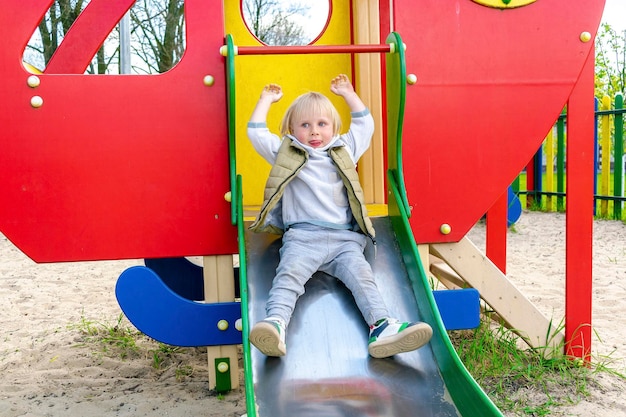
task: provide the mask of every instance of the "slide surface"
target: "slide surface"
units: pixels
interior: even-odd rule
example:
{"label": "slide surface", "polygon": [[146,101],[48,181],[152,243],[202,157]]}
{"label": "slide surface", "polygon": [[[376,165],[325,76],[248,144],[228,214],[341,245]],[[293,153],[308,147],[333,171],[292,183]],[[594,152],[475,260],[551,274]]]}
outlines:
{"label": "slide surface", "polygon": [[[259,416],[326,416],[458,416],[462,414],[455,404],[444,381],[435,356],[432,342],[417,351],[397,355],[393,358],[377,359],[369,357],[367,350],[368,328],[355,304],[351,294],[336,278],[318,272],[307,284],[305,293],[299,300],[287,332],[287,356],[280,358],[268,358],[251,346],[251,357],[254,392]],[[370,245],[366,249],[366,255],[371,264],[381,291],[392,315],[402,320],[422,320],[417,303],[429,304],[427,301],[416,299],[389,217],[373,218],[377,234],[377,250]],[[263,318],[266,299],[279,258],[280,238],[265,234],[256,234],[248,232],[246,236],[248,260],[248,310],[251,324]],[[490,410],[484,415],[498,415],[497,410]]]}

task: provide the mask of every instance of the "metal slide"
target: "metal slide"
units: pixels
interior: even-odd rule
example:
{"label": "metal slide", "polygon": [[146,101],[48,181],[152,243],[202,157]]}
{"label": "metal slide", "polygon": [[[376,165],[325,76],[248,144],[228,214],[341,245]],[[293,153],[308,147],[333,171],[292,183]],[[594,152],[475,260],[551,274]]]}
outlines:
{"label": "metal slide", "polygon": [[[414,352],[399,354],[392,358],[378,359],[369,357],[367,350],[368,328],[347,289],[337,279],[318,272],[307,284],[305,293],[299,300],[287,332],[287,356],[280,358],[267,358],[250,345],[248,336],[251,325],[265,316],[265,304],[279,258],[280,239],[275,236],[247,232],[243,218],[241,176],[231,172],[234,194],[233,219],[238,228],[239,239],[244,368],[246,379],[246,401],[248,417],[387,417],[428,416],[503,417],[500,412],[473,379],[459,359],[447,335],[424,271],[408,221],[410,210],[405,191],[402,164],[402,132],[406,86],[406,69],[402,39],[397,33],[390,33],[386,42],[394,45],[393,53],[386,54],[386,73],[388,148],[388,216],[373,219],[377,234],[377,250],[367,246],[366,255],[373,268],[379,287],[392,315],[401,320],[428,322],[433,328],[433,337],[429,344]],[[232,39],[227,35],[228,54],[227,69],[229,76],[229,108],[234,108],[234,68]],[[231,134],[231,147],[235,141]]]}
{"label": "metal slide", "polygon": [[[469,378],[468,386],[461,388],[471,394],[456,400],[445,383],[434,351],[441,342],[441,330],[436,327],[433,341],[418,351],[400,354],[388,359],[370,358],[367,351],[368,328],[355,304],[351,294],[338,279],[318,272],[307,284],[305,293],[299,300],[287,332],[287,356],[280,358],[268,358],[249,345],[243,344],[249,351],[251,363],[252,382],[258,415],[263,417],[400,416],[500,416],[499,412],[474,382],[464,369],[457,370],[460,382]],[[420,314],[420,309],[429,309],[432,302],[415,296],[412,283],[389,217],[373,218],[377,234],[377,249],[375,254],[371,245],[366,248],[366,255],[372,266],[381,291],[392,315],[402,320],[428,320]],[[248,232],[246,236],[249,323],[253,323],[265,317],[264,307],[279,258],[280,238],[265,234],[255,234]],[[455,358],[447,358],[443,363],[450,363]]]}

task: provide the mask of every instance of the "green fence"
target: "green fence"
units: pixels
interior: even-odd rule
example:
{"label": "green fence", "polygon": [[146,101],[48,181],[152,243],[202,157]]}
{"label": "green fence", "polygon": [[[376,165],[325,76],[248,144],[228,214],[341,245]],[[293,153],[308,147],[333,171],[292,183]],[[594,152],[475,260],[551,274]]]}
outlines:
{"label": "green fence", "polygon": [[[617,93],[613,100],[606,96],[601,100],[596,100],[595,123],[595,144],[594,167],[595,174],[594,191],[594,212],[597,217],[622,220],[626,221],[624,206],[626,200],[624,186],[625,182],[624,135],[624,113],[623,94]],[[567,113],[563,112],[535,155],[513,184],[513,189],[526,208],[553,211],[564,211],[567,203],[566,186],[567,165],[566,160],[567,132]]]}

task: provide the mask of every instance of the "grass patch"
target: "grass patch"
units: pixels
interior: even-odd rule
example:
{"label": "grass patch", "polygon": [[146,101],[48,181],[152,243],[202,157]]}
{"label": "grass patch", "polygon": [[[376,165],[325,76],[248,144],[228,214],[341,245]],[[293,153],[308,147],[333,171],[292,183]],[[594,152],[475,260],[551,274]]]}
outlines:
{"label": "grass patch", "polygon": [[561,406],[576,404],[589,397],[591,388],[602,388],[597,376],[603,371],[626,379],[625,376],[611,369],[611,359],[605,357],[586,366],[578,359],[561,355],[549,358],[544,356],[545,349],[526,348],[519,336],[511,330],[487,320],[474,330],[453,331],[449,332],[450,338],[460,358],[478,383],[494,402],[500,410],[515,413],[516,415],[543,416],[549,415]]}
{"label": "grass patch", "polygon": [[206,351],[199,348],[183,348],[158,342],[145,335],[132,326],[121,312],[118,317],[112,322],[94,321],[82,316],[78,323],[67,326],[71,330],[78,332],[74,347],[85,347],[92,349],[94,356],[127,360],[136,359],[145,360],[147,365],[158,375],[168,372],[173,372],[177,381],[183,381],[190,377],[194,376],[197,367],[206,368]]}
{"label": "grass patch", "polygon": [[79,332],[78,346],[90,346],[99,348],[99,352],[109,357],[119,357],[123,359],[138,356],[140,350],[137,341],[145,337],[139,332],[125,323],[123,314],[120,314],[114,323],[94,321],[82,316],[78,323],[68,327]]}

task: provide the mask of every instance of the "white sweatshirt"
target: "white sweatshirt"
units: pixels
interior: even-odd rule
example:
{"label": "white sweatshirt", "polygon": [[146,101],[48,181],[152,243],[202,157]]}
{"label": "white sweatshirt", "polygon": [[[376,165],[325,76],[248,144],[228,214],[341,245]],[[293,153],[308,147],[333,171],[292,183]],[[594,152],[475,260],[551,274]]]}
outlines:
{"label": "white sweatshirt", "polygon": [[[352,114],[350,127],[347,133],[337,136],[324,148],[312,148],[298,142],[299,146],[309,152],[309,161],[295,179],[289,183],[282,198],[282,209],[283,221],[285,229],[296,223],[308,223],[324,227],[340,229],[352,229],[352,217],[345,187],[333,162],[327,152],[330,147],[339,145],[347,148],[355,164],[362,155],[369,148],[374,129],[374,121],[368,109]],[[249,138],[256,151],[269,163],[274,165],[281,142],[280,137],[270,132],[265,123],[257,123],[249,122],[247,132]],[[296,141],[295,137],[289,135],[286,139]]]}

